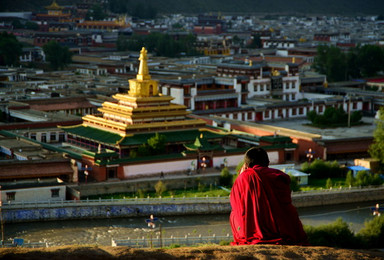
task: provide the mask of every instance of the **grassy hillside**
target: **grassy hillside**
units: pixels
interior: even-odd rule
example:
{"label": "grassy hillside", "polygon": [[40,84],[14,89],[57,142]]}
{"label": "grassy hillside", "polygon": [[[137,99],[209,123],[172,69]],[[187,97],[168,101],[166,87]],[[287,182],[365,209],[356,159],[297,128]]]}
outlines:
{"label": "grassy hillside", "polygon": [[[139,2],[152,7],[160,13],[192,13],[215,12],[219,12],[263,13],[305,14],[341,14],[345,15],[364,14],[384,14],[384,0],[366,0],[364,1],[358,0],[292,0],[288,1],[284,0],[239,0],[235,1],[231,0],[190,0],[186,1],[182,0],[142,0]],[[0,0],[0,11],[33,11],[44,10],[44,6],[49,5],[53,0]],[[110,3],[117,2],[133,8],[137,5],[138,0],[109,0]],[[56,0],[61,5],[70,5],[77,2],[82,2],[82,0]]]}
{"label": "grassy hillside", "polygon": [[207,245],[196,247],[185,247],[170,249],[138,249],[121,246],[119,247],[94,246],[69,246],[42,248],[24,248],[20,247],[0,249],[0,259],[33,259],[37,260],[44,259],[62,259],[81,260],[85,259],[104,260],[126,259],[145,260],[150,259],[157,260],[180,259],[187,259],[191,260],[198,259],[220,259],[225,260],[229,259],[233,260],[248,259],[304,259],[308,260],[323,259],[345,260],[346,259],[376,260],[383,259],[384,253],[379,251],[357,250],[335,248],[323,247],[310,247],[271,245],[228,246]]}

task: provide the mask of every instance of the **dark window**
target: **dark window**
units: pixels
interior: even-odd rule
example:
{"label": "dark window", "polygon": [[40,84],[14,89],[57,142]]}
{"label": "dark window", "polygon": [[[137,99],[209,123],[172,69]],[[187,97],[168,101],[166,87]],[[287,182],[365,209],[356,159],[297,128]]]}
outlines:
{"label": "dark window", "polygon": [[16,192],[8,192],[6,193],[7,201],[14,201],[15,200],[15,196]]}
{"label": "dark window", "polygon": [[65,133],[59,133],[59,142],[64,142],[65,140]]}
{"label": "dark window", "polygon": [[47,141],[47,134],[46,133],[42,133],[41,136],[41,142],[46,143]]}
{"label": "dark window", "polygon": [[51,197],[54,198],[59,197],[59,193],[60,189],[56,188],[57,189],[51,189]]}

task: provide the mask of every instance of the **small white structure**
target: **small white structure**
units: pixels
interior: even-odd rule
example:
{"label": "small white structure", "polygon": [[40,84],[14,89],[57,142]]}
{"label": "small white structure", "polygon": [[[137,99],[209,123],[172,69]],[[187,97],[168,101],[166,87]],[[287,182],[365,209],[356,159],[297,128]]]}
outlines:
{"label": "small white structure", "polygon": [[291,175],[297,178],[299,186],[300,185],[308,185],[308,176],[311,175],[297,170],[294,168],[294,164],[286,164],[284,165],[272,165],[269,167],[273,168],[278,169],[282,171],[287,174]]}
{"label": "small white structure", "polygon": [[62,180],[57,178],[53,179],[45,179],[33,181],[30,180],[5,183],[1,184],[0,197],[2,204],[17,202],[25,202],[48,201],[58,201],[65,200],[66,196],[66,187]]}

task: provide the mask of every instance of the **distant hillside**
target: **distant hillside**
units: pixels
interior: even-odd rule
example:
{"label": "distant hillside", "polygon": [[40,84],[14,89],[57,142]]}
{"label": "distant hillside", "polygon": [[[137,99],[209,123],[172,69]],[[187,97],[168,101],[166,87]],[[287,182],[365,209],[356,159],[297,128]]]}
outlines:
{"label": "distant hillside", "polygon": [[[138,5],[138,3],[150,6],[156,9],[158,13],[197,13],[212,12],[235,13],[254,13],[269,14],[273,13],[284,14],[339,14],[343,15],[384,14],[384,0],[288,0],[198,0],[139,0],[109,0],[110,3],[122,3],[133,8]],[[0,0],[0,12],[11,11],[39,11],[44,10],[44,6],[49,5],[53,0]],[[77,2],[83,2],[80,0],[56,0],[61,5],[70,5]]]}

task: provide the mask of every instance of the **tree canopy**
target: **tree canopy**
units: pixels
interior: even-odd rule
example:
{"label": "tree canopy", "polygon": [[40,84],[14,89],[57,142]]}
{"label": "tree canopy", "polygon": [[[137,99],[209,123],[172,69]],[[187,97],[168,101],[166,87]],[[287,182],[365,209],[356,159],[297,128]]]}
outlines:
{"label": "tree canopy", "polygon": [[312,125],[323,128],[328,127],[347,126],[348,124],[353,125],[359,124],[362,117],[362,115],[361,111],[355,111],[351,113],[350,118],[348,123],[348,115],[341,107],[337,109],[333,107],[327,107],[322,115],[321,114],[317,114],[316,111],[312,110],[313,111],[308,112],[307,116],[308,120],[310,120],[312,124]]}
{"label": "tree canopy", "polygon": [[327,75],[328,80],[331,82],[348,80],[352,78],[371,77],[376,75],[380,72],[384,70],[384,48],[374,45],[367,45],[354,47],[345,52],[339,48],[334,46],[319,45],[317,51],[317,55],[314,60],[313,67],[317,72]]}
{"label": "tree canopy", "polygon": [[50,62],[50,65],[53,70],[62,69],[68,65],[72,60],[72,54],[69,50],[68,47],[63,47],[58,43],[55,41],[51,41],[46,44],[43,47],[44,52],[46,56],[46,60]]}
{"label": "tree canopy", "polygon": [[103,11],[103,7],[101,5],[97,4],[94,4],[91,9],[89,9],[86,15],[87,20],[103,20],[106,16],[105,12]]}
{"label": "tree canopy", "polygon": [[384,109],[383,107],[379,110],[378,115],[378,117],[376,121],[376,128],[373,135],[374,139],[372,144],[369,149],[369,152],[372,157],[380,160],[381,163],[384,164]]}
{"label": "tree canopy", "polygon": [[22,51],[22,45],[12,33],[8,34],[7,32],[4,32],[0,34],[0,65],[15,65],[19,63],[19,56],[21,55]]}
{"label": "tree canopy", "polygon": [[151,19],[156,18],[157,14],[157,9],[153,7],[150,3],[144,3],[136,1],[124,0],[110,0],[109,2],[109,6],[108,6],[111,11],[115,13],[127,13],[135,17],[142,19]]}
{"label": "tree canopy", "polygon": [[119,36],[117,43],[118,50],[124,51],[125,50],[136,51],[140,50],[144,45],[149,52],[154,52],[158,56],[172,57],[176,57],[181,56],[182,52],[186,55],[197,55],[198,53],[195,48],[194,44],[197,38],[191,34],[190,34],[177,40],[172,37],[168,34],[159,33],[151,33],[148,35],[139,35],[135,34],[129,37],[123,36]]}
{"label": "tree canopy", "polygon": [[158,133],[157,133],[146,141],[148,142],[146,143],[145,143],[138,147],[138,150],[136,155],[132,154],[131,157],[141,156],[158,155],[164,153],[165,151],[166,138],[165,135],[162,135]]}

